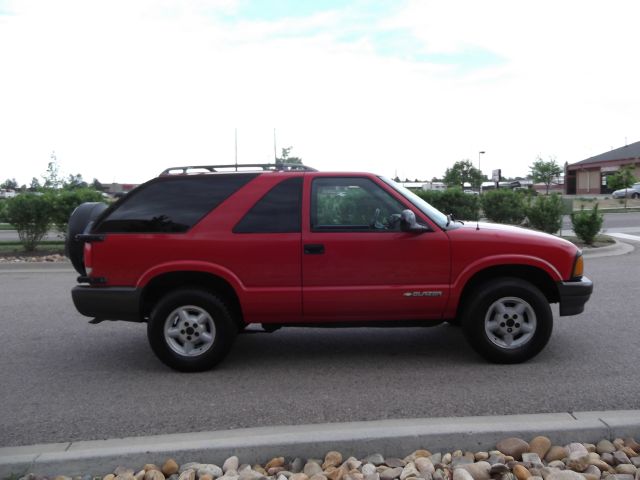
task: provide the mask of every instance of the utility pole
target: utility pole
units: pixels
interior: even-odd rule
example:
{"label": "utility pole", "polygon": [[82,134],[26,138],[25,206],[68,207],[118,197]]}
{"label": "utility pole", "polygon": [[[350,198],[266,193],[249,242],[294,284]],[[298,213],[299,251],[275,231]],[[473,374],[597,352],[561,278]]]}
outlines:
{"label": "utility pole", "polygon": [[[481,174],[481,155],[486,153],[484,152],[486,151],[479,151],[478,154],[478,169],[480,172]],[[482,178],[481,180],[479,192],[481,195],[482,193]]]}

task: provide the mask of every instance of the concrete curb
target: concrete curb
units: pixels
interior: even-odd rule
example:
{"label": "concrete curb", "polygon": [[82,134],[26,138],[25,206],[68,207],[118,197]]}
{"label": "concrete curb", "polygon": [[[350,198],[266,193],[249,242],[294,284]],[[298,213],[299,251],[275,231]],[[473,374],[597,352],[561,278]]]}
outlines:
{"label": "concrete curb", "polygon": [[626,254],[632,252],[636,248],[632,245],[624,242],[621,242],[614,238],[614,244],[610,246],[603,247],[597,248],[583,248],[583,254],[585,258],[598,258],[603,257],[616,256]]}
{"label": "concrete curb", "polygon": [[266,427],[213,432],[205,432],[40,445],[0,448],[0,478],[11,474],[20,475],[27,472],[45,475],[103,475],[113,471],[119,464],[139,469],[145,463],[162,464],[166,458],[171,457],[182,463],[189,461],[222,464],[230,455],[237,455],[243,463],[261,463],[278,456],[309,458],[322,458],[328,450],[337,450],[348,456],[362,457],[378,452],[384,455],[404,456],[419,448],[426,448],[434,452],[460,449],[476,451],[493,449],[498,441],[509,436],[518,436],[528,440],[538,435],[546,435],[556,444],[563,445],[574,441],[594,443],[604,438],[611,439],[628,436],[640,436],[640,410],[624,411],[580,412],[566,413],[392,420],[330,424]]}

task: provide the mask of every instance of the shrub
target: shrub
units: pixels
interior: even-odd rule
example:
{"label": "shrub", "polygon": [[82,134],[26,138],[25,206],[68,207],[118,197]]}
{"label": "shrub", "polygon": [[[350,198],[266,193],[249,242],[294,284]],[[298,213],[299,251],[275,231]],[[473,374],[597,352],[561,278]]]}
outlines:
{"label": "shrub", "polygon": [[6,223],[7,221],[7,216],[6,218],[7,212],[7,200],[3,199],[0,199],[0,223]]}
{"label": "shrub", "polygon": [[516,191],[506,189],[487,190],[482,196],[482,207],[486,218],[493,222],[511,224],[519,224],[525,219],[525,209],[524,196]]}
{"label": "shrub", "polygon": [[529,222],[529,225],[536,229],[550,234],[558,232],[562,226],[563,206],[561,196],[557,194],[553,194],[549,196],[539,196],[536,200],[529,199],[529,202],[525,209],[526,216]]}
{"label": "shrub", "polygon": [[51,222],[61,234],[66,235],[68,221],[71,214],[76,207],[85,202],[94,202],[103,200],[102,194],[92,189],[86,188],[81,189],[54,191],[47,194],[47,196],[50,200],[52,205],[51,214]]}
{"label": "shrub", "polygon": [[454,188],[443,191],[416,191],[415,193],[440,211],[446,214],[452,213],[454,218],[464,220],[479,220],[480,201],[477,195],[465,194],[462,190]]}
{"label": "shrub", "polygon": [[595,238],[602,228],[603,216],[598,211],[598,205],[597,202],[592,210],[585,211],[583,206],[580,211],[571,214],[571,218],[573,229],[577,237],[588,245],[592,245]]}
{"label": "shrub", "polygon": [[49,229],[51,212],[52,211],[50,199],[46,195],[26,194],[22,194],[7,201],[7,210],[6,215],[8,222],[14,226],[18,232],[20,241],[26,251],[33,251],[37,245],[47,233]]}

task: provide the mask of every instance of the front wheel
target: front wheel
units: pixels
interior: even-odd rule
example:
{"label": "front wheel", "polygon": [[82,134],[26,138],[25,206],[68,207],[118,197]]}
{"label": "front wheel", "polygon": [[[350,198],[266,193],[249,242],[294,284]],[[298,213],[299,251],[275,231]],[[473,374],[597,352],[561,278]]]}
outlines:
{"label": "front wheel", "polygon": [[636,199],[640,198],[640,193],[633,193],[631,196],[632,199]]}
{"label": "front wheel", "polygon": [[465,335],[472,348],[489,361],[507,364],[524,362],[538,354],[548,342],[553,328],[553,317],[548,301],[539,289],[531,283],[515,278],[502,278],[494,280],[474,292],[462,316],[462,324]]}
{"label": "front wheel", "polygon": [[229,310],[220,298],[202,290],[194,289],[181,289],[170,293],[161,299],[151,313],[147,329],[148,338],[153,351],[164,364],[179,371],[191,372],[202,371],[210,369],[220,362],[228,352],[235,338],[237,331]]}

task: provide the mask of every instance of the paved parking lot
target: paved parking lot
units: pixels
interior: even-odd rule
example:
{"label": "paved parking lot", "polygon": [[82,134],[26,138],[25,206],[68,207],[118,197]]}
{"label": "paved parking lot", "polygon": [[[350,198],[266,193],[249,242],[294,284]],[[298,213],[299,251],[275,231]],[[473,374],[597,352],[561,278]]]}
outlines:
{"label": "paved parking lot", "polygon": [[167,369],[154,356],[147,343],[144,325],[116,322],[91,325],[75,311],[68,292],[75,282],[75,274],[69,268],[32,266],[0,271],[2,347],[0,351],[2,406],[0,410],[0,446],[244,427],[376,419],[550,412],[639,408],[640,388],[636,366],[640,325],[637,320],[640,309],[640,287],[635,277],[640,268],[640,249],[628,255],[589,259],[585,268],[597,287],[584,315],[557,318],[553,337],[543,353],[527,364],[511,366],[488,365],[468,348],[459,329],[445,325],[422,329],[284,329],[275,333],[241,335],[227,360],[216,370],[198,374],[180,374]]}

